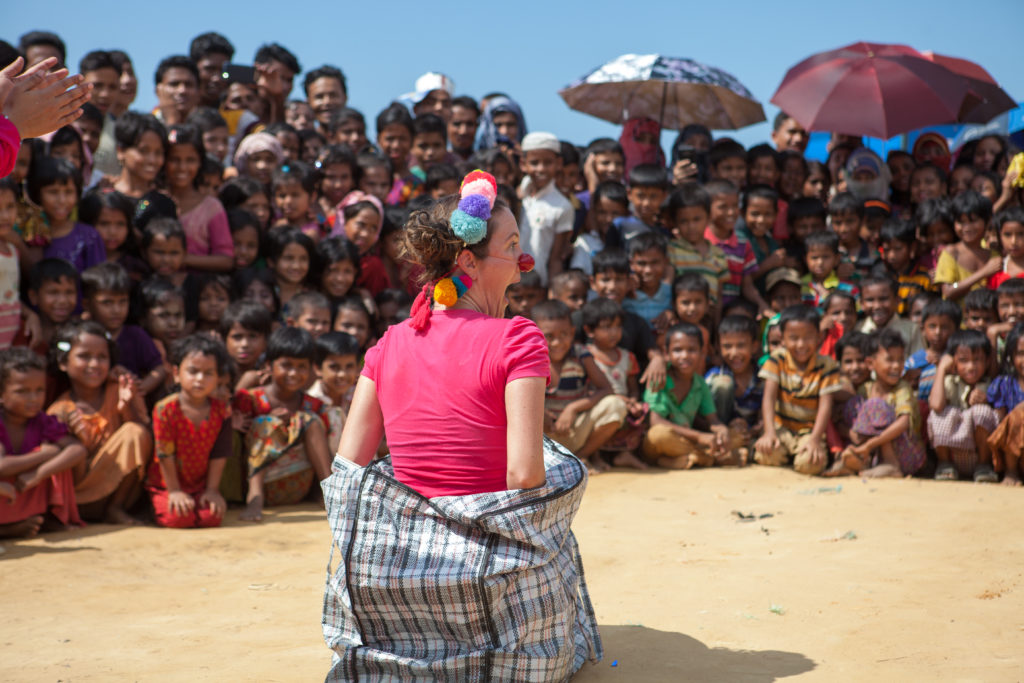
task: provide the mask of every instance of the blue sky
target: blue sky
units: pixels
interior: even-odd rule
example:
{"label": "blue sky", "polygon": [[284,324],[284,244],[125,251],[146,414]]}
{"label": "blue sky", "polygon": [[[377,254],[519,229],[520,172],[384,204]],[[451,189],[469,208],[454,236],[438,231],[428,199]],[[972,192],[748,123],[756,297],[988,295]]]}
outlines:
{"label": "blue sky", "polygon": [[[305,70],[327,63],[341,67],[348,79],[350,104],[372,119],[391,99],[411,90],[416,77],[428,70],[441,71],[455,79],[457,93],[478,97],[490,91],[505,91],[522,104],[530,130],[548,130],[579,145],[599,136],[619,136],[619,127],[568,109],[556,91],[603,62],[625,53],[657,53],[695,59],[731,72],[762,101],[769,121],[777,111],[768,101],[789,67],[811,54],[860,40],[900,43],[970,59],[984,66],[1016,101],[1024,100],[1024,69],[1020,69],[1020,28],[1024,19],[1024,4],[1018,0],[933,1],[899,0],[845,2],[782,0],[693,3],[685,0],[636,2],[596,0],[565,2],[523,0],[508,3],[426,2],[265,1],[148,3],[119,0],[58,1],[5,3],[1,37],[13,43],[26,30],[47,29],[59,33],[68,45],[68,63],[74,66],[88,50],[122,48],[131,55],[140,81],[135,108],[148,110],[155,104],[153,73],[161,57],[187,51],[191,37],[211,29],[225,34],[237,48],[235,61],[248,64],[260,43],[277,41],[295,52]],[[768,138],[769,124],[758,124],[732,134],[747,146]],[[662,141],[669,145],[675,133],[667,132]]]}

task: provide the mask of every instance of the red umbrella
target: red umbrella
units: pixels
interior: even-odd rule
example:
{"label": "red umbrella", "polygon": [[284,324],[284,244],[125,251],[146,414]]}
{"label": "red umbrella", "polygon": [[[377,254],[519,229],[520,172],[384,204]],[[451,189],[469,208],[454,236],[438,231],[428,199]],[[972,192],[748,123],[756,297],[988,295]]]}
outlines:
{"label": "red umbrella", "polygon": [[987,123],[1000,114],[1016,107],[1016,103],[998,84],[986,70],[977,64],[968,60],[939,54],[929,51],[921,51],[924,57],[964,77],[967,81],[970,91],[961,106],[957,122],[962,123]]}
{"label": "red umbrella", "polygon": [[810,130],[817,130],[887,139],[906,132],[928,126],[956,122],[969,88],[965,78],[934,62],[909,46],[860,42],[809,57],[789,70],[771,101]]}

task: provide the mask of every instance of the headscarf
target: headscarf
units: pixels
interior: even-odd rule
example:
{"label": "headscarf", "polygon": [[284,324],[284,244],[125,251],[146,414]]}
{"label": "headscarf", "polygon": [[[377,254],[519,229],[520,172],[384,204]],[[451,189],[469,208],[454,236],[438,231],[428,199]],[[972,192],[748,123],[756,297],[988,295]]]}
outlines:
{"label": "headscarf", "polygon": [[383,227],[384,217],[384,209],[382,204],[376,196],[366,193],[360,190],[352,190],[340,201],[336,207],[337,218],[330,236],[345,235],[344,228],[345,221],[344,214],[344,209],[351,205],[363,202],[368,202],[372,204],[377,211],[379,216],[377,233],[378,240]]}
{"label": "headscarf", "polygon": [[499,95],[489,99],[481,117],[478,135],[478,149],[489,149],[497,146],[497,132],[493,120],[494,115],[499,113],[510,112],[514,114],[517,120],[518,128],[518,138],[516,142],[521,142],[527,131],[526,124],[520,106],[508,97]]}
{"label": "headscarf", "polygon": [[[853,151],[848,158],[845,168],[847,188],[858,200],[878,199],[887,200],[889,187],[891,182],[891,174],[888,167],[876,153],[867,148],[862,147]],[[872,171],[875,175],[875,179],[864,181],[854,180],[854,172],[865,169]]]}
{"label": "headscarf", "polygon": [[270,151],[275,155],[277,166],[284,162],[284,156],[281,144],[275,136],[264,132],[259,132],[248,135],[240,141],[234,155],[234,163],[239,172],[245,174],[247,159],[254,154],[265,151]]}
{"label": "headscarf", "polygon": [[686,140],[694,135],[701,135],[707,137],[709,141],[714,141],[710,129],[701,124],[687,124],[679,133],[673,145],[672,149],[671,166],[674,166],[678,159],[678,151],[680,147],[684,145]]}
{"label": "headscarf", "polygon": [[[935,132],[926,132],[918,137],[913,147],[912,155],[916,163],[921,164],[931,162],[946,172],[950,171],[951,155],[948,143],[944,136]],[[941,151],[938,155],[933,152],[926,153],[926,145],[936,145],[940,147]]]}
{"label": "headscarf", "polygon": [[[625,158],[625,176],[628,180],[630,172],[635,166],[643,164],[657,164],[664,168],[666,163],[664,153],[660,145],[661,126],[657,121],[644,117],[629,118],[625,123],[619,141],[623,149]],[[653,144],[640,141],[636,138],[642,133],[650,133],[657,142]]]}

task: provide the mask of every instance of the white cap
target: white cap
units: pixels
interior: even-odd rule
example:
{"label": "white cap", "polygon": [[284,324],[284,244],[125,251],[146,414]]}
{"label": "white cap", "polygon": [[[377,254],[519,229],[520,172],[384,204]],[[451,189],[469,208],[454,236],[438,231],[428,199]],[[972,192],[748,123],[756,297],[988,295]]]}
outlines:
{"label": "white cap", "polygon": [[554,134],[547,132],[533,132],[524,136],[521,142],[521,148],[523,152],[542,150],[550,151],[560,155],[561,151],[561,145],[558,139]]}

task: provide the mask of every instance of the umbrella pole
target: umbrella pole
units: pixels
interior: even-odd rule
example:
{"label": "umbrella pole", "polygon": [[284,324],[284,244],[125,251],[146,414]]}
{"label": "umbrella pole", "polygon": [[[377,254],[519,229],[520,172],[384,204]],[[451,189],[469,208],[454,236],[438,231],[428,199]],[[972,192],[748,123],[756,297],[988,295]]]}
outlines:
{"label": "umbrella pole", "polygon": [[659,126],[659,145],[660,143],[660,133],[663,128],[664,115],[667,97],[667,88],[668,82],[664,80],[663,85],[663,93],[658,122]]}

